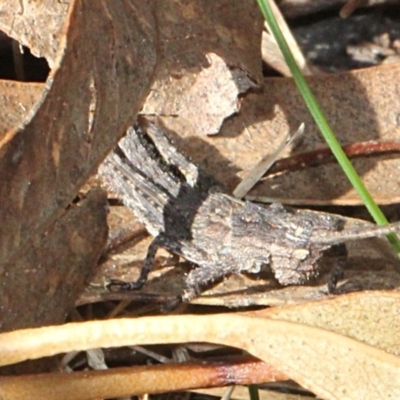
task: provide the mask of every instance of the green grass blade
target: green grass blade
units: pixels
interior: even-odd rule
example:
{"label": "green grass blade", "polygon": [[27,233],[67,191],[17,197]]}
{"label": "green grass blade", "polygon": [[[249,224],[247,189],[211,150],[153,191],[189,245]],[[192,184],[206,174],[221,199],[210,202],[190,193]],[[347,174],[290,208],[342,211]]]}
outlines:
{"label": "green grass blade", "polygon": [[[259,6],[266,20],[291,71],[294,80],[302,96],[305,103],[321,132],[324,138],[345,174],[360,197],[371,215],[377,224],[383,226],[389,224],[385,216],[370,194],[348,158],[344,152],[330,127],[311,90],[308,84],[297,65],[287,43],[280,30],[269,4],[268,0],[257,0]],[[394,234],[388,234],[387,237],[400,258],[400,239]]]}
{"label": "green grass blade", "polygon": [[260,400],[259,396],[258,387],[255,385],[249,385],[248,388],[250,400]]}

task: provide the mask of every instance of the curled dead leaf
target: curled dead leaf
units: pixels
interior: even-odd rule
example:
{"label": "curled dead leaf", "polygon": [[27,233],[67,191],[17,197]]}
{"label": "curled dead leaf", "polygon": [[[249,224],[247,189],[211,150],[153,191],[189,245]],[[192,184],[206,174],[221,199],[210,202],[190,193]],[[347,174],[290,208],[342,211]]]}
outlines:
{"label": "curled dead leaf", "polygon": [[[115,2],[92,2],[75,0],[69,3],[69,12],[65,14],[66,3],[59,2],[63,11],[51,21],[51,28],[43,24],[43,2],[22,2],[4,3],[1,7],[15,8],[16,4],[27,8],[21,13],[0,13],[2,23],[14,21],[13,30],[14,37],[23,37],[27,20],[38,21],[38,33],[30,36],[28,43],[55,62],[45,85],[2,82],[5,96],[1,101],[7,104],[7,118],[3,119],[0,141],[0,189],[2,222],[0,226],[0,276],[1,280],[0,293],[3,310],[0,316],[0,330],[7,330],[19,327],[61,322],[83,286],[83,281],[91,272],[100,255],[99,245],[104,245],[105,219],[104,196],[91,211],[78,221],[75,233],[67,223],[72,217],[64,214],[66,209],[81,187],[116,143],[140,108],[149,89],[156,61],[154,39],[154,21],[151,7],[141,1]],[[50,46],[47,40],[54,32],[53,21],[63,21],[62,16],[66,20],[55,30],[60,33]],[[66,226],[64,234],[55,235],[58,219]],[[56,268],[52,264],[57,251],[60,255]],[[54,43],[60,44],[57,53],[53,52]],[[63,288],[62,277],[69,277]],[[35,13],[28,16],[27,11],[34,9]],[[48,46],[47,52],[42,52],[42,46]],[[64,256],[69,251],[73,253],[69,258]],[[98,35],[99,30],[103,33],[101,41]],[[95,226],[94,215],[99,217]],[[44,33],[44,26],[50,30]],[[81,264],[86,258],[87,264]]]}
{"label": "curled dead leaf", "polygon": [[[357,337],[358,329],[353,329],[353,338],[330,329],[329,323],[320,328],[307,324],[291,322],[280,319],[274,320],[257,316],[247,316],[235,314],[218,314],[220,315],[151,317],[132,319],[122,319],[69,324],[63,326],[21,330],[0,335],[0,359],[3,364],[13,363],[29,358],[36,358],[74,350],[84,350],[95,347],[114,347],[134,344],[146,344],[192,342],[208,342],[238,347],[267,362],[319,396],[328,399],[356,399],[397,398],[400,394],[400,382],[398,378],[400,367],[400,358],[363,342],[365,338],[363,332]],[[378,305],[385,303],[383,318],[391,324],[390,329],[399,322],[399,295],[394,293],[385,295],[381,304],[379,295],[374,297]],[[363,294],[359,294],[357,299],[354,295],[348,298],[348,305],[355,299],[358,318],[353,321],[358,324],[365,324],[364,313],[368,313],[368,309],[363,307]],[[344,303],[340,300],[336,307],[343,310]]]}
{"label": "curled dead leaf", "polygon": [[[195,128],[183,119],[163,117],[162,122],[173,134],[173,138],[180,150],[226,185],[229,190],[233,190],[247,171],[252,169],[257,162],[277,149],[283,136],[289,132],[296,132],[300,123],[305,122],[305,133],[293,152],[300,153],[326,148],[325,143],[298,93],[292,80],[287,78],[266,78],[263,83],[263,93],[252,93],[247,95],[242,104],[240,114],[225,122],[219,135],[199,138]],[[399,142],[399,126],[400,104],[398,100],[399,84],[399,63],[327,76],[315,76],[309,79],[310,85],[341,145],[371,141],[382,142]],[[360,199],[336,163],[332,163],[276,174],[265,178],[249,194],[260,201],[278,201],[288,204],[322,205],[331,204],[355,205],[360,203]],[[400,186],[395,173],[399,167],[399,155],[395,153],[385,155],[362,157],[352,160],[357,171],[377,203],[390,204],[398,202],[400,198]]]}
{"label": "curled dead leaf", "polygon": [[261,78],[260,42],[263,20],[255,2],[233,2],[226,0],[217,2],[199,1],[191,3],[181,0],[170,2],[159,2],[156,10],[158,25],[159,61],[155,75],[154,83],[142,111],[143,114],[172,116],[186,121],[196,128],[196,135],[217,134],[224,120],[241,109],[239,96],[255,85]]}

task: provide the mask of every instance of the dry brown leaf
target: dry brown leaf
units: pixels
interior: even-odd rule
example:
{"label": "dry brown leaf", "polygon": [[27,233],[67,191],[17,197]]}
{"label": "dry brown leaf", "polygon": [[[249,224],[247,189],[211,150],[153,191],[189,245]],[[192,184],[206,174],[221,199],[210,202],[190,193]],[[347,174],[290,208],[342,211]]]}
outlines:
{"label": "dry brown leaf", "polygon": [[[2,380],[2,394],[7,393],[7,399],[17,398],[22,400],[33,393],[40,397],[44,395],[49,399],[56,398],[61,394],[75,396],[69,398],[88,398],[95,393],[99,396],[120,396],[132,393],[140,394],[148,391],[151,386],[157,392],[169,390],[181,390],[206,384],[204,379],[213,384],[223,383],[222,379],[228,374],[233,380],[234,371],[229,371],[229,365],[223,365],[223,372],[221,376],[213,365],[207,365],[200,375],[190,364],[179,366],[159,366],[146,368],[140,367],[135,367],[128,369],[116,369],[108,371],[80,373],[64,375],[54,374],[32,376],[32,379],[6,378]],[[353,338],[396,354],[400,351],[397,341],[397,334],[400,323],[399,315],[400,294],[392,292],[369,292],[337,297],[333,300],[307,303],[301,306],[286,307],[263,310],[245,314],[257,317],[264,317],[297,322],[330,330]],[[257,380],[252,369],[253,382],[260,382],[267,379],[264,373],[270,374],[266,365],[262,364],[257,366],[257,374],[261,374]],[[245,377],[245,371],[241,371],[239,379],[243,382],[250,383]],[[71,394],[66,388],[73,383],[77,391]],[[152,383],[150,387],[146,384],[149,379]],[[157,388],[153,385],[156,376]],[[183,371],[185,375],[185,379],[180,375]],[[320,359],[316,359],[314,363],[319,363]],[[179,382],[176,387],[175,378]],[[279,379],[286,379],[281,375]],[[116,385],[116,380],[121,383]]]}
{"label": "dry brown leaf", "polygon": [[245,314],[301,323],[326,329],[352,338],[396,355],[400,355],[400,344],[398,340],[398,334],[400,327],[400,292],[390,291],[370,291],[372,292],[352,293],[336,297],[335,299],[304,303],[300,305],[270,308],[258,311]]}
{"label": "dry brown leaf", "polygon": [[28,116],[34,105],[40,98],[45,87],[44,84],[38,83],[28,83],[4,80],[0,80],[0,141],[3,134],[12,127],[16,127],[22,123]]}
{"label": "dry brown leaf", "polygon": [[[78,1],[71,2],[54,64],[46,84],[11,84],[4,81],[2,87],[7,89],[3,102],[8,101],[8,126],[3,125],[3,132],[0,138],[0,189],[2,222],[0,226],[0,242],[1,276],[0,296],[4,312],[0,316],[1,330],[37,325],[63,320],[93,266],[95,253],[98,259],[100,250],[93,243],[92,232],[99,232],[98,245],[102,244],[105,221],[100,218],[96,228],[91,215],[80,216],[80,225],[65,226],[65,236],[45,235],[56,229],[54,224],[77,193],[81,185],[86,181],[132,121],[148,92],[155,66],[154,26],[151,7],[138,0],[123,2],[96,2]],[[86,239],[71,231],[80,227],[86,234]],[[97,204],[99,216],[105,214],[104,205]],[[56,268],[54,256],[58,251],[60,255]],[[99,29],[103,34],[100,41],[98,35]],[[62,278],[68,278],[68,283],[63,283]],[[84,268],[81,263],[86,259],[87,263]],[[11,93],[12,88],[19,92]],[[67,257],[68,251],[74,254]]]}
{"label": "dry brown leaf", "polygon": [[88,278],[92,276],[107,239],[106,208],[106,194],[98,188],[89,193],[86,199],[74,205],[63,214],[51,228],[41,235],[32,235],[24,252],[16,260],[12,267],[3,272],[1,291],[1,330],[5,331],[30,326],[38,326],[46,324],[63,322],[67,313],[72,309],[76,298],[82,291]]}
{"label": "dry brown leaf", "polygon": [[[240,348],[269,363],[317,395],[326,399],[356,399],[397,398],[400,394],[400,382],[398,378],[400,366],[400,358],[384,351],[335,332],[298,323],[232,314],[220,315],[151,317],[132,319],[123,319],[70,324],[62,326],[22,330],[0,335],[0,359],[3,364],[14,363],[28,358],[36,358],[74,350],[83,350],[95,347],[116,347],[133,344],[177,343],[186,342],[206,342],[222,344]],[[381,317],[398,325],[399,308],[399,298],[392,298],[390,306],[384,309],[389,312]],[[365,325],[365,319],[361,317],[369,312],[367,307],[361,309],[363,302],[358,298],[359,317],[356,321]]]}
{"label": "dry brown leaf", "polygon": [[225,118],[237,112],[240,107],[238,96],[254,86],[254,82],[261,79],[261,67],[260,42],[263,20],[256,3],[250,1],[242,2],[233,2],[226,0],[215,2],[204,1],[190,2],[179,0],[173,1],[158,2],[157,11],[159,61],[154,84],[142,111],[144,114],[177,116],[191,124],[199,135],[217,133]]}
{"label": "dry brown leaf", "polygon": [[[166,127],[177,133],[173,138],[181,150],[227,186],[230,191],[238,184],[243,173],[251,168],[264,156],[273,152],[279,145],[280,138],[289,131],[295,132],[302,121],[306,126],[302,141],[295,149],[296,153],[327,147],[320,135],[291,79],[281,78],[264,79],[264,94],[253,93],[248,95],[243,102],[240,114],[226,122],[218,136],[198,138],[195,127],[183,120],[163,117],[163,121]],[[399,64],[394,64],[328,76],[317,76],[309,80],[312,89],[339,140],[343,144],[373,140],[382,141],[399,141],[400,130],[398,120],[400,113],[400,103],[397,96],[400,89],[398,77],[400,68]],[[257,185],[250,193],[253,196],[295,204],[360,204],[359,198],[348,182],[343,173],[335,163],[283,174],[269,178]],[[354,166],[377,202],[383,204],[388,204],[400,201],[400,185],[395,173],[399,167],[399,157],[395,154],[391,156],[363,157],[354,160]]]}

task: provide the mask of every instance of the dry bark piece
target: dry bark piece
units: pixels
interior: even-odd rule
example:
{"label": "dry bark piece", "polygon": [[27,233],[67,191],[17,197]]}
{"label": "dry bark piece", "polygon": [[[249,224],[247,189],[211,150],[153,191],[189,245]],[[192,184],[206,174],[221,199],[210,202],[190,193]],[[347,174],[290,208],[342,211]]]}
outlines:
{"label": "dry bark piece", "polygon": [[0,9],[0,29],[14,39],[30,49],[31,53],[38,57],[45,57],[51,67],[55,66],[57,61],[57,53],[65,32],[63,32],[64,22],[70,2],[55,0],[27,1],[22,0],[3,0]]}
{"label": "dry bark piece", "polygon": [[240,107],[238,96],[245,92],[261,78],[260,42],[263,20],[256,3],[251,1],[233,2],[226,0],[215,2],[202,1],[190,2],[180,0],[172,2],[159,2],[157,9],[159,52],[159,61],[154,84],[142,111],[143,114],[160,115],[172,115],[188,121],[196,127],[198,135],[213,134],[218,132],[224,119],[238,111]]}
{"label": "dry bark piece", "polygon": [[227,65],[225,60],[212,52],[206,55],[208,65],[203,67],[200,72],[195,74],[187,73],[178,78],[169,76],[167,80],[156,82],[156,87],[153,86],[152,91],[145,104],[142,113],[149,114],[175,115],[187,120],[197,127],[199,135],[214,134],[218,133],[225,118],[239,111],[240,107],[238,96],[255,85],[243,71],[233,70]]}

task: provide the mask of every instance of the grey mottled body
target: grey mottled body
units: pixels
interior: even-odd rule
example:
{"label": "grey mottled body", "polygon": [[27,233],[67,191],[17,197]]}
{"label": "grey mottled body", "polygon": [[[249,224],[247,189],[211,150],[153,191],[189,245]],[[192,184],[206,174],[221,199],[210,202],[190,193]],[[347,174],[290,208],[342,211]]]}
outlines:
{"label": "grey mottled body", "polygon": [[144,284],[154,259],[157,248],[163,247],[197,265],[187,276],[187,290],[183,298],[189,299],[196,295],[200,286],[232,273],[258,272],[263,264],[268,264],[281,285],[302,284],[319,274],[318,261],[325,250],[346,240],[379,235],[389,231],[378,227],[364,230],[340,231],[343,220],[340,216],[286,208],[277,203],[265,208],[249,202],[242,202],[224,193],[213,179],[202,172],[177,151],[158,127],[146,121],[146,132],[139,128],[130,128],[125,138],[120,141],[118,149],[107,158],[99,170],[106,186],[121,197],[123,201],[136,215],[155,239],[151,245],[138,282],[127,282],[113,281],[112,284],[127,289],[138,289]]}

